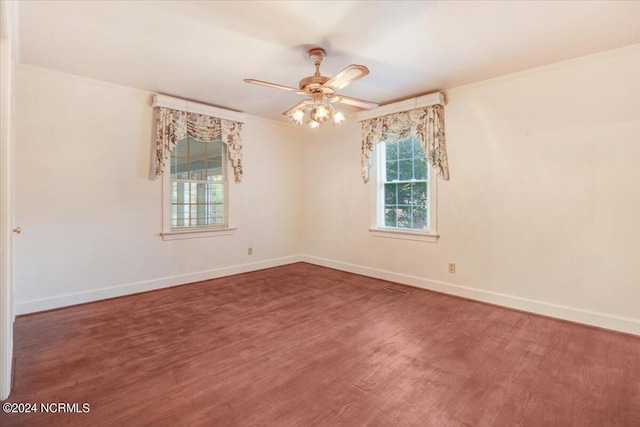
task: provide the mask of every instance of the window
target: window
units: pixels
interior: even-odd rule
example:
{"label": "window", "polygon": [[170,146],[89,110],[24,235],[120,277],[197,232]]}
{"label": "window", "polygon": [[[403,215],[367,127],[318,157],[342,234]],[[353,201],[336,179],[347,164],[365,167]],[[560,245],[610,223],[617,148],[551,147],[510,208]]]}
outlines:
{"label": "window", "polygon": [[226,201],[227,186],[226,177],[226,145],[220,141],[206,142],[189,137],[177,142],[171,154],[171,229],[190,227],[198,228],[215,226],[222,227],[227,226]]}
{"label": "window", "polygon": [[403,140],[393,143],[383,141],[378,144],[376,150],[378,162],[378,172],[376,228],[371,230],[375,236],[393,237],[406,239],[436,241],[435,228],[435,183],[430,181],[430,168],[423,149],[416,137],[410,137]]}
{"label": "window", "polygon": [[169,200],[165,204],[169,209],[165,208],[165,232],[161,234],[165,240],[228,234],[234,229],[228,227],[227,145],[220,141],[205,142],[189,136],[178,141],[171,152],[170,159],[171,176],[164,181],[170,190],[165,192],[165,197]]}
{"label": "window", "polygon": [[229,190],[228,175],[232,175],[236,184],[242,181],[242,124],[247,121],[244,114],[161,95],[154,95],[152,105],[155,110],[155,145],[151,177],[162,178],[162,231],[160,235],[163,240],[184,239],[234,234],[236,228],[229,225],[234,216],[228,212],[234,207]]}

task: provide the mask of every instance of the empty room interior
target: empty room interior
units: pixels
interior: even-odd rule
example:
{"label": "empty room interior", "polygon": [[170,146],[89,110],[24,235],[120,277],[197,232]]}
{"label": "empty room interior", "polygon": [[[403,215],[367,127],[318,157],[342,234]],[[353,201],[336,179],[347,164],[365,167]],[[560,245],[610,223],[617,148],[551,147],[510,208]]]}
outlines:
{"label": "empty room interior", "polygon": [[164,426],[640,426],[640,1],[18,1],[0,0],[0,359],[1,425]]}

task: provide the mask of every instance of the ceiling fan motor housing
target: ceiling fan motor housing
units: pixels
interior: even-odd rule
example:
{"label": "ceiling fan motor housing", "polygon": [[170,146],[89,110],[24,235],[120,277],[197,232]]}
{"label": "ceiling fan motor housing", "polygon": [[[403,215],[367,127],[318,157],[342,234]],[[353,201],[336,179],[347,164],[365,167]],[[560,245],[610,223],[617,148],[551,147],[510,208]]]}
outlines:
{"label": "ceiling fan motor housing", "polygon": [[301,90],[311,91],[317,90],[321,92],[328,92],[324,89],[330,89],[328,88],[322,88],[322,85],[330,79],[328,77],[317,75],[319,76],[310,76],[302,79],[299,84]]}
{"label": "ceiling fan motor housing", "polygon": [[319,67],[326,55],[326,51],[321,48],[314,48],[309,50],[308,54],[309,58],[313,61],[316,68],[315,75],[304,78],[300,81],[299,86],[301,90],[304,90],[311,94],[318,93],[331,94],[334,92],[329,88],[323,88],[322,85],[327,82],[330,78],[320,75]]}

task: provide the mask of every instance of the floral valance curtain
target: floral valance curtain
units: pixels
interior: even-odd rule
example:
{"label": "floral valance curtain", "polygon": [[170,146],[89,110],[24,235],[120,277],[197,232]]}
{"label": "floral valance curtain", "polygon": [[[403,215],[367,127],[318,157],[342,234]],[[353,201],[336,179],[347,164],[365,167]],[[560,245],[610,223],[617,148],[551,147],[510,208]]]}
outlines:
{"label": "floral valance curtain", "polygon": [[371,165],[371,155],[375,145],[383,140],[388,143],[395,143],[412,136],[417,138],[423,149],[430,164],[444,180],[448,180],[449,176],[444,129],[444,109],[442,105],[432,105],[426,107],[375,118],[362,121],[362,177],[365,183],[369,178],[369,169]]}
{"label": "floral valance curtain", "polygon": [[164,164],[176,142],[189,136],[202,141],[208,142],[222,140],[228,147],[228,157],[232,165],[236,183],[241,182],[242,174],[242,160],[241,123],[205,115],[166,108],[156,107],[156,162],[155,175],[157,179],[163,172]]}

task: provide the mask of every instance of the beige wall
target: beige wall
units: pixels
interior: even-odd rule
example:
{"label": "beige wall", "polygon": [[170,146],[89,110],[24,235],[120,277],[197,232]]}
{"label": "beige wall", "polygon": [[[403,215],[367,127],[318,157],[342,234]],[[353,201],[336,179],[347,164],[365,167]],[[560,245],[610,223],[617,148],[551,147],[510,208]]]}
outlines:
{"label": "beige wall", "polygon": [[[288,262],[290,257],[300,253],[298,198],[300,191],[298,161],[299,153],[298,128],[249,116],[243,132],[244,178],[241,184],[230,183],[231,224],[237,227],[236,235],[163,242],[159,235],[162,225],[161,182],[148,180],[153,119],[149,93],[44,70],[21,66],[17,73],[16,174],[16,220],[23,230],[15,246],[15,290],[18,312],[26,312],[195,280]],[[253,256],[247,256],[247,247],[253,247]]]}
{"label": "beige wall", "polygon": [[[18,314],[291,262],[300,259],[500,304],[640,334],[640,112],[640,50],[637,46],[448,91],[445,113],[451,181],[438,180],[438,243],[431,243],[371,237],[367,229],[373,222],[374,182],[364,185],[360,177],[360,126],[353,118],[342,126],[311,131],[251,117],[244,129],[245,176],[242,184],[230,184],[232,223],[239,228],[234,236],[163,242],[161,238],[161,183],[148,180],[152,114],[148,93],[24,66],[17,70],[16,165],[16,221],[24,230],[15,244],[15,291]],[[456,274],[447,273],[447,262],[456,262]],[[253,247],[255,255],[247,257],[246,248]]]}
{"label": "beige wall", "polygon": [[[627,330],[640,332],[640,115],[640,48],[622,50],[448,91],[445,114],[451,181],[438,180],[438,243],[428,243],[371,237],[366,229],[372,223],[374,179],[366,186],[359,178],[359,125],[352,121],[343,129],[321,129],[314,140],[304,145],[305,195],[303,251],[311,261],[489,301],[593,323],[621,320]],[[447,262],[456,262],[456,274],[447,273]]]}

